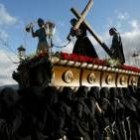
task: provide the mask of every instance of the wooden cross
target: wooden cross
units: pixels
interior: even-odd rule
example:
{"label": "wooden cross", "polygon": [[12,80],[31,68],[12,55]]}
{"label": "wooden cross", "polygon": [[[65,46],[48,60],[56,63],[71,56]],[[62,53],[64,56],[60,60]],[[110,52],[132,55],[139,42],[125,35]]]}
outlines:
{"label": "wooden cross", "polygon": [[[110,50],[106,44],[98,37],[91,27],[85,19],[84,18],[86,17],[82,18],[83,15],[78,12],[75,8],[72,8],[71,10],[74,15],[79,19],[82,19],[82,21],[85,25],[87,28],[87,29],[96,40],[101,46],[110,57],[112,57],[112,54]],[[80,24],[79,25],[80,27]]]}
{"label": "wooden cross", "polygon": [[86,16],[91,8],[93,4],[93,0],[89,0],[89,1],[82,12],[80,17],[79,17],[77,22],[73,28],[74,28],[74,30],[78,29],[81,24],[84,20]]}

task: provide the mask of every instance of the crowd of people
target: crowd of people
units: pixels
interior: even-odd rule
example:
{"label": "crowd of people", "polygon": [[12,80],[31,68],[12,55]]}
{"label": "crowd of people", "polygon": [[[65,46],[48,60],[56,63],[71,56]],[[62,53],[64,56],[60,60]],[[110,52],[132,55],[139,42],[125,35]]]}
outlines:
{"label": "crowd of people", "polygon": [[3,140],[103,140],[107,139],[114,140],[139,140],[140,138],[140,97],[140,87],[136,87],[130,86],[127,88],[120,88],[114,87],[110,88],[104,87],[90,87],[80,86],[76,91],[71,89],[70,87],[64,87],[63,89],[59,90],[51,86],[43,88],[37,87],[32,87],[21,89],[15,90],[9,87],[3,89],[0,93],[0,139]]}

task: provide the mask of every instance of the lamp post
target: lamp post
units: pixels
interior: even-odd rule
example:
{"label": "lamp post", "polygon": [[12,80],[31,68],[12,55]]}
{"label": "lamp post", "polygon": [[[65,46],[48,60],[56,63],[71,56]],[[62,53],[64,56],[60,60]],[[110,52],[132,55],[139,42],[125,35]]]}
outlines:
{"label": "lamp post", "polygon": [[18,53],[20,62],[25,59],[25,53],[26,49],[21,45],[17,50],[18,50]]}
{"label": "lamp post", "polygon": [[134,61],[134,65],[137,67],[139,67],[139,54],[134,52],[132,55],[133,61]]}

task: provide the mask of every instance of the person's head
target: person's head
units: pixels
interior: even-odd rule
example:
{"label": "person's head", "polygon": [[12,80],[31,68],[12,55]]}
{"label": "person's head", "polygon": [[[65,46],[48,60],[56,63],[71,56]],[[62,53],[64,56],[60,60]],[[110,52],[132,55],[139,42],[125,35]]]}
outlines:
{"label": "person's head", "polygon": [[77,21],[74,17],[73,19],[70,20],[71,25],[74,26],[75,26],[75,25]]}
{"label": "person's head", "polygon": [[101,97],[99,87],[96,86],[94,87],[95,86],[91,87],[90,91],[88,93],[88,97],[92,97],[96,99],[94,100],[99,100]]}
{"label": "person's head", "polygon": [[100,95],[105,98],[107,99],[111,98],[109,97],[110,95],[108,87],[102,87],[100,90]]}
{"label": "person's head", "polygon": [[88,93],[88,87],[81,85],[83,86],[80,86],[76,94],[77,94],[77,98],[78,97],[86,98]]}
{"label": "person's head", "polygon": [[117,29],[113,27],[111,29],[110,27],[109,33],[111,36],[117,33]]}
{"label": "person's head", "polygon": [[42,27],[44,24],[44,20],[40,18],[37,20],[39,27]]}

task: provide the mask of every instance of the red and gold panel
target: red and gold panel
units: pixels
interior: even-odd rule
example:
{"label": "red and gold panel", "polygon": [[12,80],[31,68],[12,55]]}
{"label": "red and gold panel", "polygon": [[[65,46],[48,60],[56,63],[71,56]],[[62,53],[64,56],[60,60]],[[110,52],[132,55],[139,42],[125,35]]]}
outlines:
{"label": "red and gold panel", "polygon": [[79,80],[80,78],[80,69],[76,68],[74,68],[66,66],[54,66],[53,70],[53,74],[52,83],[51,81],[52,85],[59,86],[80,86]]}
{"label": "red and gold panel", "polygon": [[128,83],[129,75],[123,74],[118,74],[117,79],[117,87],[127,87],[128,85]]}
{"label": "red and gold panel", "polygon": [[129,83],[128,84],[133,86],[137,86],[139,77],[137,76],[130,75],[129,79]]}
{"label": "red and gold panel", "polygon": [[83,70],[81,77],[81,85],[88,86],[88,87],[93,86],[99,86],[100,88],[100,81],[101,75],[101,71],[89,70],[85,70],[87,69]]}
{"label": "red and gold panel", "polygon": [[103,72],[101,80],[101,87],[116,87],[116,80],[117,74],[112,72]]}

